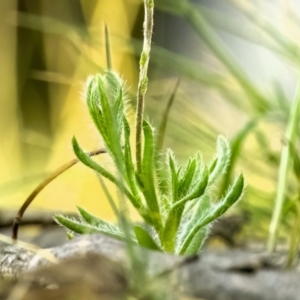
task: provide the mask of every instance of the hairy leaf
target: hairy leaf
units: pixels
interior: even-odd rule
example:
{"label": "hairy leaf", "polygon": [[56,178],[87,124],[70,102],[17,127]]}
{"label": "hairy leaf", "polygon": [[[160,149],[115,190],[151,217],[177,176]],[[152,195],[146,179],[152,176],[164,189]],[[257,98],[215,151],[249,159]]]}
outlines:
{"label": "hairy leaf", "polygon": [[178,197],[178,174],[176,166],[176,162],[175,160],[174,153],[170,150],[168,150],[167,155],[167,162],[169,167],[170,179],[171,198],[173,203],[174,203],[177,201]]}
{"label": "hairy leaf", "polygon": [[179,186],[178,189],[180,192],[181,196],[185,196],[188,191],[193,180],[194,175],[196,168],[196,163],[197,163],[195,158],[191,158],[193,159],[189,159],[185,169],[183,173],[183,175],[179,182]]}
{"label": "hairy leaf", "polygon": [[150,124],[144,119],[143,125],[144,137],[144,145],[142,161],[142,181],[144,186],[143,191],[147,205],[152,213],[152,217],[157,220],[157,226],[160,227],[161,225],[161,217],[157,197],[155,184],[154,173],[154,143],[153,130]]}
{"label": "hairy leaf", "polygon": [[117,235],[124,236],[124,234],[122,230],[121,230],[119,226],[112,224],[109,223],[91,214],[84,209],[78,206],[77,208],[83,220],[88,224],[101,230],[106,230],[112,232],[113,232]]}
{"label": "hairy leaf", "polygon": [[229,164],[230,160],[231,153],[229,144],[227,140],[222,136],[219,136],[217,140],[217,160],[213,168],[211,173],[209,177],[209,185],[213,184],[220,176],[226,172]]}
{"label": "hairy leaf", "polygon": [[180,250],[179,251],[180,254],[184,254],[194,236],[198,231],[202,227],[210,223],[219,217],[227,211],[229,207],[233,206],[240,198],[243,192],[244,188],[244,179],[242,174],[240,174],[226,195],[223,200],[222,200],[216,205],[203,217],[197,223],[186,237]]}
{"label": "hairy leaf", "polygon": [[72,141],[73,147],[74,152],[80,161],[87,166],[96,171],[109,180],[115,184],[120,190],[122,192],[126,195],[133,205],[135,207],[140,210],[142,207],[141,203],[138,202],[123,184],[122,182],[121,182],[117,179],[109,172],[98,164],[85,153],[84,152],[80,147],[77,141],[74,136]]}
{"label": "hairy leaf", "polygon": [[209,175],[207,167],[205,166],[200,174],[200,175],[197,176],[198,180],[196,181],[198,181],[188,194],[180,200],[174,205],[174,209],[176,206],[176,208],[181,206],[185,204],[187,202],[194,199],[199,197],[203,195],[208,184]]}
{"label": "hairy leaf", "polygon": [[[194,200],[196,203],[193,211],[188,213],[187,213],[190,217],[186,216],[186,211],[184,213],[183,219],[187,219],[184,223],[179,230],[180,234],[177,241],[175,253],[179,254],[179,250],[184,241],[184,240],[189,233],[197,222],[199,220],[209,213],[211,209],[211,204],[209,195],[205,194],[199,199]],[[202,246],[208,234],[211,224],[201,227],[195,234],[192,240],[185,253],[188,255],[197,253]]]}
{"label": "hairy leaf", "polygon": [[120,240],[124,240],[126,239],[124,235],[111,230],[109,227],[104,227],[100,228],[95,226],[90,225],[82,221],[73,219],[65,216],[59,215],[55,215],[54,218],[57,223],[61,225],[67,229],[72,231],[78,234],[90,234],[99,233],[107,235]]}
{"label": "hairy leaf", "polygon": [[159,247],[149,233],[143,228],[139,226],[135,225],[134,227],[134,231],[139,244],[144,247],[154,250],[161,251],[160,247]]}

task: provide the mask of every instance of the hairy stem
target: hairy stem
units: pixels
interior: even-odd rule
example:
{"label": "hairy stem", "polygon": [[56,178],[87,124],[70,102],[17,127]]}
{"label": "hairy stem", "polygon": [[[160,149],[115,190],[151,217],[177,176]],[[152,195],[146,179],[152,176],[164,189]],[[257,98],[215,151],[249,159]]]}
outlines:
{"label": "hairy stem", "polygon": [[154,0],[144,0],[144,14],[145,12],[144,21],[144,34],[143,32],[144,37],[143,48],[140,59],[140,69],[138,87],[137,98],[136,121],[136,159],[138,174],[141,174],[141,165],[142,133],[142,129],[144,106],[144,100],[147,89],[148,80],[147,73],[150,55],[153,25]]}

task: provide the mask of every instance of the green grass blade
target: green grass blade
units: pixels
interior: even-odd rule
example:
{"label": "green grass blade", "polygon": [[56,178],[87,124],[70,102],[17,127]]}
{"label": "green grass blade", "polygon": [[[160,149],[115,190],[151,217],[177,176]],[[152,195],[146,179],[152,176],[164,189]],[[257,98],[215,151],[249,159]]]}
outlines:
{"label": "green grass blade", "polygon": [[156,146],[158,151],[161,151],[163,147],[164,140],[166,129],[170,111],[177,91],[179,84],[180,80],[179,77],[176,81],[175,87],[168,100],[167,105],[163,113],[160,123],[158,131],[157,140]]}
{"label": "green grass blade", "polygon": [[253,132],[254,129],[257,125],[259,121],[259,118],[254,118],[248,122],[236,136],[232,142],[231,143],[231,150],[230,161],[228,164],[227,173],[222,184],[222,186],[220,190],[220,195],[223,195],[226,190],[228,187],[233,177],[232,174],[237,161],[240,158],[241,154],[242,147],[245,141],[249,134]]}
{"label": "green grass blade", "polygon": [[291,105],[287,127],[286,126],[285,138],[289,141],[283,147],[281,154],[279,170],[277,190],[274,208],[273,211],[272,218],[269,229],[268,248],[269,252],[274,251],[277,239],[281,218],[283,206],[285,200],[287,184],[288,176],[290,170],[291,164],[291,154],[290,147],[294,144],[296,139],[299,126],[300,97],[300,80],[298,77],[298,82],[292,105]]}
{"label": "green grass blade", "polygon": [[105,41],[106,57],[106,61],[107,69],[110,70],[112,69],[112,65],[111,52],[110,42],[108,30],[106,23],[105,25]]}

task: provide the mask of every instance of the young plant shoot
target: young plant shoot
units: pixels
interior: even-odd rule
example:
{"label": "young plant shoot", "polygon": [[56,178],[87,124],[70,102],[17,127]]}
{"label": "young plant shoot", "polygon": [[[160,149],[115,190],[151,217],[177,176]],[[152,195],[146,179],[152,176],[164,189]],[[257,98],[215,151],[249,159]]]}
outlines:
{"label": "young plant shoot", "polygon": [[[121,240],[130,239],[134,242],[148,248],[176,254],[197,254],[208,234],[211,224],[222,215],[241,198],[244,188],[244,181],[242,173],[237,177],[222,199],[218,201],[212,201],[212,189],[216,184],[219,177],[226,172],[230,162],[230,147],[226,139],[220,135],[217,140],[217,157],[207,166],[199,152],[193,157],[189,158],[186,164],[179,165],[172,150],[166,150],[165,161],[161,161],[161,156],[156,153],[154,129],[150,123],[143,117],[142,124],[143,141],[141,145],[141,157],[139,167],[133,157],[130,142],[131,133],[126,111],[126,96],[124,82],[114,71],[108,71],[103,74],[97,74],[88,78],[86,86],[86,102],[91,117],[104,143],[107,152],[114,164],[115,170],[110,170],[102,166],[83,151],[75,138],[73,138],[73,148],[76,155],[81,162],[96,172],[98,176],[102,176],[112,182],[134,207],[143,219],[144,225],[131,224],[130,235],[124,233],[121,227],[111,224],[92,215],[79,206],[80,219],[76,220],[60,215],[54,216],[57,222],[76,234],[102,233]],[[167,171],[164,179],[159,171],[162,167]]]}

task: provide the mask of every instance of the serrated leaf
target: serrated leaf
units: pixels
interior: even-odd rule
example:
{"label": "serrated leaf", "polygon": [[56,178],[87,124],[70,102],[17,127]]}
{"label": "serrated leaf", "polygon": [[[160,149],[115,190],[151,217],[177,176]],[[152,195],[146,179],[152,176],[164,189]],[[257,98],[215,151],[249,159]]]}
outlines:
{"label": "serrated leaf", "polygon": [[160,247],[159,247],[147,231],[143,228],[139,226],[135,225],[134,227],[134,231],[139,244],[144,247],[150,249],[158,251],[161,251]]}

